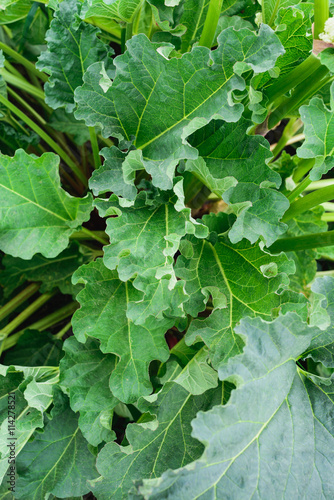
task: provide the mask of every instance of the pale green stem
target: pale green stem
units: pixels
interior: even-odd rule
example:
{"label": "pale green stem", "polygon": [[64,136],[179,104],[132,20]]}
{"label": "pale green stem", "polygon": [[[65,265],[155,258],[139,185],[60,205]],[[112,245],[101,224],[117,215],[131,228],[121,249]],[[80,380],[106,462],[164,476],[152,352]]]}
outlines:
{"label": "pale green stem", "polygon": [[51,293],[46,293],[40,296],[13,320],[4,327],[0,332],[3,336],[7,336],[11,333],[22,323],[41,307],[54,296],[56,292],[49,292]]}
{"label": "pale green stem", "polygon": [[319,34],[323,32],[325,23],[329,17],[329,0],[315,0],[314,3],[314,33],[313,35],[314,39],[319,39]]}
{"label": "pale green stem", "polygon": [[34,86],[30,84],[30,83],[19,78],[2,68],[0,71],[1,76],[3,77],[6,82],[30,94],[35,97],[44,101],[45,97],[45,96],[44,92],[38,89]]}
{"label": "pale green stem", "polygon": [[95,129],[94,127],[89,127],[90,138],[92,150],[93,151],[94,165],[95,169],[98,169],[101,165],[101,161],[99,153],[99,148],[96,134]]}
{"label": "pale green stem", "polygon": [[296,186],[296,188],[287,195],[287,197],[290,203],[294,201],[298,196],[304,192],[308,185],[309,186],[310,185],[312,181],[310,179],[308,175],[300,184]]}
{"label": "pale green stem", "polygon": [[57,339],[62,339],[62,338],[71,327],[71,321],[70,321],[53,337]]}
{"label": "pale green stem", "polygon": [[15,51],[5,44],[1,42],[0,43],[0,50],[2,49],[4,53],[5,53],[13,58],[16,62],[21,64],[29,71],[35,74],[44,82],[48,81],[48,76],[36,69],[35,65],[28,60],[20,54]]}
{"label": "pale green stem", "polygon": [[79,169],[76,165],[62,148],[47,134],[36,124],[19,109],[7,99],[4,96],[0,95],[0,103],[7,107],[10,111],[16,115],[33,130],[57,153],[76,175],[81,181],[87,187],[87,180],[83,173]]}
{"label": "pale green stem", "polygon": [[0,321],[1,321],[10,314],[14,311],[29,298],[37,292],[41,284],[32,283],[2,307],[0,309]]}
{"label": "pale green stem", "polygon": [[71,302],[71,303],[54,312],[47,316],[23,329],[7,338],[5,340],[3,344],[3,350],[6,350],[14,346],[27,329],[34,330],[43,331],[52,326],[58,323],[69,316],[73,314],[78,307],[78,302]]}

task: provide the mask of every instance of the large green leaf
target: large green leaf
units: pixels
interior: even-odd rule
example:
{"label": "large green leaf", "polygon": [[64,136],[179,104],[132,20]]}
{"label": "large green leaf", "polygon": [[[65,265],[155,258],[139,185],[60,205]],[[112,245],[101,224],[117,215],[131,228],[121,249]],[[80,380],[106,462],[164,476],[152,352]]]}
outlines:
{"label": "large green leaf", "polygon": [[88,18],[93,16],[104,17],[110,19],[114,19],[122,22],[131,23],[133,17],[136,12],[141,4],[143,4],[143,0],[85,0],[81,9],[80,16],[83,19]]}
{"label": "large green leaf", "polygon": [[330,89],[331,97],[331,109],[328,109],[324,104],[322,99],[318,97],[313,97],[308,105],[302,106],[299,111],[304,125],[305,142],[297,150],[298,157],[303,158],[315,158],[315,165],[310,173],[310,180],[318,180],[320,177],[334,166],[333,154],[334,150],[334,110],[333,106],[334,98],[334,82]]}
{"label": "large green leaf", "polygon": [[39,158],[34,155],[29,155],[22,150],[18,150],[13,158],[0,155],[0,196],[1,200],[0,213],[0,249],[13,256],[28,260],[38,252],[48,258],[52,258],[56,256],[67,247],[70,236],[80,224],[88,220],[91,211],[92,197],[89,193],[85,198],[76,198],[71,196],[61,188],[58,170],[59,157],[52,153],[45,153]]}
{"label": "large green leaf", "polygon": [[116,361],[116,357],[112,355],[105,355],[100,351],[98,341],[88,338],[85,344],[81,344],[73,336],[65,341],[64,345],[65,355],[60,365],[60,387],[70,396],[70,403],[72,410],[79,413],[79,427],[87,441],[93,445],[96,446],[103,441],[107,442],[112,440],[116,437],[111,429],[113,409],[119,402],[111,393],[109,387],[109,380],[111,372],[115,369]]}
{"label": "large green leaf", "polygon": [[84,263],[86,263],[90,260],[89,256],[80,252],[80,248],[76,243],[72,243],[69,248],[60,253],[58,256],[52,259],[48,259],[38,254],[34,256],[31,260],[25,260],[9,256],[5,256],[2,261],[5,268],[1,273],[0,278],[0,283],[4,288],[5,296],[9,296],[14,290],[23,284],[26,280],[40,282],[42,283],[40,291],[44,293],[58,287],[63,294],[75,295],[80,291],[81,287],[72,285],[71,281],[71,277],[74,271]]}
{"label": "large green leaf", "polygon": [[134,402],[141,396],[150,394],[152,390],[148,370],[150,362],[157,359],[163,361],[167,360],[169,353],[167,344],[164,337],[165,332],[173,325],[173,320],[169,319],[158,320],[152,316],[148,317],[141,325],[135,325],[126,315],[129,302],[136,302],[142,298],[142,292],[136,290],[130,282],[121,282],[116,271],[111,271],[104,266],[102,259],[98,259],[94,262],[83,266],[74,273],[73,282],[81,282],[85,284],[85,288],[78,294],[77,299],[82,306],[73,316],[73,330],[79,342],[85,342],[87,337],[93,337],[100,340],[102,353],[115,353],[119,358],[118,362],[110,377],[110,388],[115,397],[124,402]]}
{"label": "large green leaf", "polygon": [[328,385],[317,386],[315,377],[309,377],[294,363],[307,347],[311,339],[310,329],[294,313],[277,318],[273,323],[267,323],[259,318],[243,320],[235,332],[244,336],[246,343],[244,353],[233,358],[219,372],[221,380],[232,380],[238,385],[226,406],[218,406],[205,413],[201,411],[193,422],[193,436],[207,447],[200,459],[177,471],[167,471],[160,479],[144,482],[144,486],[138,489],[143,494],[136,497],[150,499],[206,498],[219,499],[227,497],[235,499],[268,498],[275,500],[295,498],[332,498],[334,494],[334,482],[332,472],[334,465],[334,428],[333,424],[334,400],[334,382],[328,379]]}
{"label": "large green leaf", "polygon": [[[242,118],[236,123],[226,123],[216,120],[194,133],[189,139],[190,144],[198,149],[200,157],[195,160],[188,160],[186,164],[186,170],[194,173],[208,188],[227,202],[232,203],[238,216],[229,236],[232,242],[235,243],[246,237],[253,243],[262,235],[268,243],[268,247],[286,230],[286,226],[278,221],[289,207],[287,199],[280,193],[269,187],[272,183],[277,189],[281,182],[280,176],[266,165],[272,155],[266,140],[260,136],[248,136],[246,132],[251,123]],[[244,208],[240,211],[240,204],[245,204]]]}
{"label": "large green leaf", "polygon": [[44,71],[50,75],[49,81],[45,84],[46,103],[54,109],[65,107],[66,111],[70,112],[75,108],[74,97],[74,90],[82,84],[83,73],[90,65],[98,60],[106,62],[108,54],[107,46],[97,38],[98,29],[84,22],[78,23],[76,17],[78,13],[77,0],[64,0],[60,4],[46,36],[49,50],[42,52],[36,65],[40,71]]}
{"label": "large green leaf", "polygon": [[[84,85],[76,90],[75,97],[78,104],[77,119],[84,119],[89,126],[101,125],[104,136],[114,135],[130,141],[134,139],[134,144],[140,151],[139,166],[137,170],[144,167],[152,176],[154,185],[166,189],[171,189],[175,166],[181,158],[195,159],[198,152],[186,142],[186,137],[216,116],[229,121],[238,121],[244,107],[231,101],[231,91],[245,89],[245,83],[240,74],[249,69],[259,73],[271,68],[283,50],[276,36],[269,27],[263,26],[257,35],[247,29],[235,31],[231,28],[223,31],[218,38],[219,48],[211,53],[206,47],[197,47],[180,58],[167,59],[166,54],[171,48],[152,43],[143,35],[136,36],[127,42],[127,51],[122,55],[115,58],[116,75],[112,84],[105,92],[100,84],[102,67],[101,62],[89,67],[84,76]],[[138,157],[138,151],[130,151],[128,158]]]}
{"label": "large green leaf", "polygon": [[58,394],[55,406],[52,411],[52,419],[46,423],[44,433],[35,433],[33,442],[27,443],[17,460],[17,467],[18,477],[16,498],[36,500],[46,498],[51,494],[61,498],[67,498],[85,494],[89,492],[87,484],[87,479],[94,479],[97,475],[95,467],[95,457],[88,448],[88,444],[83,437],[78,426],[78,419],[63,399],[65,397]]}
{"label": "large green leaf", "polygon": [[208,391],[201,396],[192,396],[186,390],[174,383],[166,383],[161,391],[151,403],[141,400],[139,406],[141,410],[156,415],[157,420],[149,424],[130,424],[127,428],[126,435],[129,445],[124,447],[113,443],[107,444],[100,453],[97,460],[97,467],[102,476],[92,482],[93,492],[99,500],[124,499],[128,498],[128,492],[134,481],[143,478],[157,477],[169,467],[176,468],[189,463],[200,456],[203,450],[203,446],[191,437],[191,421],[200,410],[206,411],[216,404],[220,404],[222,399],[222,389]]}

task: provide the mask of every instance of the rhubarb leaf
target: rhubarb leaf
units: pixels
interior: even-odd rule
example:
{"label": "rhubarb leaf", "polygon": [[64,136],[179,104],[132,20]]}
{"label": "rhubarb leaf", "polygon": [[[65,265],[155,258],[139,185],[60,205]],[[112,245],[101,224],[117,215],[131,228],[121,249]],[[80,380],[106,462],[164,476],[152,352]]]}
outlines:
{"label": "rhubarb leaf", "polygon": [[[129,445],[125,447],[112,443],[107,444],[100,452],[97,461],[97,468],[102,476],[92,482],[93,492],[99,500],[109,500],[112,496],[115,500],[127,498],[127,494],[135,479],[155,477],[159,476],[167,467],[176,468],[189,463],[200,456],[203,450],[203,446],[191,437],[191,429],[190,422],[200,410],[205,411],[220,403],[222,396],[221,389],[213,390],[207,392],[201,396],[193,396],[181,387],[174,383],[166,383],[161,391],[151,403],[140,400],[139,405],[141,410],[156,415],[156,420],[149,425],[131,424],[127,427],[126,435]],[[178,443],[177,448],[174,443]]]}
{"label": "rhubarb leaf", "polygon": [[[235,243],[246,237],[253,244],[261,235],[268,243],[268,247],[272,243],[286,230],[286,226],[278,221],[290,205],[284,196],[269,186],[279,187],[281,182],[280,176],[266,165],[272,155],[266,140],[260,136],[248,136],[246,132],[251,123],[242,118],[236,123],[225,123],[219,120],[213,121],[192,135],[189,139],[190,144],[198,149],[200,157],[195,160],[188,160],[186,164],[186,170],[192,172],[213,192],[224,199],[238,215],[237,219],[230,233],[230,240]],[[240,203],[244,204],[244,208],[240,210]]]}
{"label": "rhubarb leaf", "polygon": [[152,390],[148,371],[150,362],[154,360],[167,361],[169,354],[168,347],[164,337],[165,332],[173,325],[173,320],[164,318],[159,321],[150,315],[141,325],[135,325],[126,315],[128,304],[142,299],[142,292],[136,290],[130,282],[123,282],[119,280],[117,272],[109,270],[103,263],[102,258],[78,269],[73,276],[74,283],[80,282],[85,284],[85,288],[78,294],[77,299],[82,307],[74,314],[72,322],[74,334],[80,342],[85,342],[87,337],[93,337],[99,339],[101,343],[100,349],[104,353],[112,353],[117,355],[119,359],[117,364],[110,377],[110,388],[114,396],[123,402],[135,402],[141,396],[150,394]]}
{"label": "rhubarb leaf", "polygon": [[42,283],[40,290],[43,293],[58,288],[64,294],[70,294],[75,296],[81,289],[80,285],[73,286],[71,282],[71,277],[75,270],[79,268],[82,264],[87,263],[91,257],[80,252],[80,248],[76,243],[72,243],[68,248],[52,259],[48,259],[39,254],[35,255],[30,261],[9,256],[5,256],[2,261],[5,268],[1,273],[0,278],[0,283],[4,288],[4,294],[8,297],[17,288],[23,285],[24,281],[34,281]]}
{"label": "rhubarb leaf", "polygon": [[99,342],[89,337],[84,345],[80,343],[72,336],[64,342],[65,355],[60,365],[60,387],[70,396],[70,405],[73,411],[79,412],[79,428],[89,443],[96,446],[103,441],[107,442],[115,439],[114,433],[111,429],[113,409],[120,402],[112,394],[109,387],[109,380],[111,372],[115,369],[116,357],[112,355],[104,355],[99,348]]}
{"label": "rhubarb leaf", "polygon": [[41,253],[44,257],[51,258],[55,257],[67,247],[70,235],[74,232],[76,228],[89,218],[92,207],[92,197],[90,193],[84,198],[76,198],[71,196],[61,188],[58,170],[59,157],[52,153],[45,153],[39,158],[34,155],[29,155],[22,150],[17,150],[15,157],[0,156],[0,196],[1,200],[0,213],[0,249],[10,255],[28,260],[36,253]]}
{"label": "rhubarb leaf", "polygon": [[227,405],[215,407],[206,413],[200,412],[192,423],[194,436],[207,447],[200,459],[178,470],[165,472],[159,479],[143,480],[144,486],[139,483],[137,498],[198,498],[206,496],[217,499],[227,495],[232,498],[253,498],[255,490],[258,497],[277,499],[298,497],[329,498],[334,495],[334,483],[331,471],[334,465],[334,430],[331,416],[334,410],[333,382],[330,378],[327,385],[318,386],[313,377],[308,378],[295,362],[307,347],[311,338],[310,329],[293,313],[277,318],[273,323],[267,323],[259,318],[243,320],[235,331],[245,339],[246,345],[243,353],[233,358],[220,370],[219,375],[222,380],[233,380],[237,385]]}
{"label": "rhubarb leaf", "polygon": [[98,39],[97,34],[100,30],[83,22],[78,24],[77,20],[78,10],[78,4],[76,0],[65,0],[59,4],[50,28],[47,32],[46,39],[49,48],[40,55],[36,67],[50,75],[49,81],[45,85],[46,103],[54,109],[65,107],[66,112],[71,112],[75,108],[74,95],[74,90],[82,84],[84,71],[93,63],[97,61],[107,61],[108,53],[107,46]]}
{"label": "rhubarb leaf", "polygon": [[322,99],[318,97],[313,97],[308,104],[301,107],[299,111],[304,125],[305,142],[297,150],[297,154],[299,158],[315,158],[315,164],[310,173],[310,179],[314,181],[320,179],[322,175],[326,173],[334,167],[334,161],[333,157],[334,147],[334,103],[334,84],[333,82],[330,89],[331,99],[331,109],[328,109],[324,104]]}
{"label": "rhubarb leaf", "polygon": [[[88,126],[100,125],[106,137],[111,135],[132,141],[141,154],[141,169],[145,168],[152,177],[154,185],[163,189],[171,189],[175,167],[180,159],[197,159],[197,151],[186,142],[187,136],[207,123],[213,118],[222,118],[228,121],[237,121],[240,117],[244,106],[232,102],[231,93],[235,89],[243,90],[246,84],[240,74],[249,69],[259,73],[271,68],[283,50],[276,36],[269,27],[262,26],[258,35],[246,29],[235,31],[231,28],[223,31],[218,38],[219,47],[211,52],[206,47],[196,47],[189,53],[184,54],[181,59],[173,58],[169,60],[161,54],[162,46],[151,42],[143,35],[136,36],[127,42],[127,52],[115,58],[116,74],[114,81],[105,92],[100,85],[102,67],[100,63],[90,67],[84,75],[84,85],[75,91],[75,98],[78,104],[76,118],[85,120]],[[131,151],[129,159],[138,152]]]}
{"label": "rhubarb leaf", "polygon": [[65,400],[65,396],[58,394],[55,400],[56,404],[51,413],[52,417],[45,425],[44,432],[40,433],[35,433],[33,441],[27,443],[17,459],[17,468],[18,476],[16,498],[28,498],[35,499],[48,497],[49,493],[62,498],[67,498],[88,493],[87,479],[94,479],[97,475],[95,467],[95,457],[88,448],[88,443],[83,437],[78,426],[78,419]]}

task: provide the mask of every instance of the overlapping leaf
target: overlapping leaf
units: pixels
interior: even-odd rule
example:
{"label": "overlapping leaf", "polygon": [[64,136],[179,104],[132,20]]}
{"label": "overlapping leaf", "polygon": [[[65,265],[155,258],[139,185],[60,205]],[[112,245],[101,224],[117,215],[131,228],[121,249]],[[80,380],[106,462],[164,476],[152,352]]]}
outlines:
{"label": "overlapping leaf", "polygon": [[104,17],[109,19],[113,19],[124,22],[131,23],[134,15],[140,6],[140,5],[144,3],[143,0],[85,0],[81,9],[80,16],[83,19],[88,18],[93,16]]}
{"label": "overlapping leaf", "polygon": [[252,245],[243,241],[235,245],[231,244],[226,236],[220,236],[215,245],[207,241],[190,240],[194,254],[189,260],[180,255],[177,261],[175,274],[186,281],[185,288],[190,297],[188,302],[184,304],[185,310],[195,318],[198,312],[204,310],[206,301],[204,293],[207,287],[216,287],[226,298],[226,306],[219,301],[213,301],[214,309],[210,316],[206,319],[193,321],[186,335],[186,341],[189,345],[197,340],[203,340],[210,349],[210,356],[215,367],[240,351],[243,344],[242,340],[234,334],[233,329],[236,324],[244,316],[260,316],[266,319],[271,319],[272,309],[280,306],[281,299],[277,292],[288,284],[286,273],[290,274],[294,268],[293,264],[283,254],[276,256],[263,252],[258,245]]}
{"label": "overlapping leaf", "polygon": [[[299,111],[304,125],[305,140],[300,148],[297,149],[297,155],[301,158],[315,158],[315,165],[309,174],[311,180],[318,180],[325,173],[334,166],[333,154],[334,150],[334,110],[327,108],[324,104],[322,99],[318,97],[313,97],[308,105],[302,106]],[[330,92],[331,94],[331,108],[333,108],[334,96],[334,84],[332,84]]]}
{"label": "overlapping leaf", "polygon": [[200,459],[177,471],[168,471],[158,480],[145,481],[143,486],[139,485],[139,493],[136,498],[155,499],[199,498],[210,495],[213,500],[224,497],[249,499],[255,496],[276,500],[284,498],[331,498],[334,493],[334,483],[332,473],[334,462],[334,430],[332,417],[334,409],[334,388],[332,380],[328,380],[328,385],[317,386],[315,377],[306,378],[304,372],[297,367],[295,361],[306,350],[312,335],[309,328],[297,315],[291,313],[268,324],[259,318],[243,320],[235,332],[243,335],[246,341],[244,353],[233,358],[219,371],[220,378],[236,381],[238,387],[232,394],[227,406],[217,406],[206,413],[200,412],[193,422],[193,435],[207,447]]}
{"label": "overlapping leaf", "polygon": [[65,0],[60,3],[46,36],[49,49],[41,54],[36,65],[39,70],[44,71],[50,75],[49,81],[45,84],[46,103],[54,109],[65,107],[66,111],[70,112],[75,108],[74,97],[74,90],[82,84],[83,73],[90,65],[98,60],[106,62],[108,55],[108,48],[97,37],[98,29],[88,24],[77,22],[78,9],[76,0]]}
{"label": "overlapping leaf", "polygon": [[[223,31],[218,38],[219,48],[212,52],[204,47],[196,47],[189,53],[185,54],[179,59],[174,58],[169,60],[160,52],[171,48],[152,43],[143,35],[134,36],[127,44],[127,51],[122,55],[115,58],[116,75],[112,85],[105,92],[100,85],[101,64],[92,65],[84,75],[84,85],[75,91],[75,98],[78,104],[77,119],[84,119],[89,126],[101,125],[104,136],[113,135],[134,141],[135,146],[142,152],[141,164],[152,176],[154,185],[166,189],[171,189],[175,166],[180,159],[195,159],[198,152],[186,142],[186,137],[216,116],[229,121],[238,121],[244,107],[240,104],[234,104],[230,97],[232,90],[245,88],[244,80],[238,75],[250,68],[257,74],[271,68],[283,50],[275,34],[267,27],[263,26],[257,35],[247,29],[235,31],[231,28]],[[137,152],[129,152],[129,159]]]}
{"label": "overlapping leaf", "polygon": [[48,258],[52,258],[56,256],[67,247],[70,236],[79,225],[88,220],[91,211],[92,199],[90,193],[84,198],[75,198],[71,196],[61,188],[58,170],[59,157],[52,153],[45,153],[39,158],[33,155],[29,155],[22,150],[18,150],[13,158],[0,155],[0,196],[1,200],[0,213],[0,249],[10,255],[24,259],[31,259],[34,254],[39,253]]}
{"label": "overlapping leaf", "polygon": [[88,448],[88,444],[83,437],[78,426],[78,419],[69,407],[63,396],[59,392],[55,399],[56,404],[52,411],[52,419],[46,423],[44,432],[35,434],[34,440],[26,445],[17,460],[17,470],[19,478],[17,482],[16,498],[23,498],[38,499],[47,497],[52,494],[60,498],[67,498],[88,493],[87,479],[94,479],[97,475],[95,467],[95,457]]}
{"label": "overlapping leaf", "polygon": [[90,260],[89,255],[85,255],[81,253],[79,247],[76,243],[72,243],[69,248],[60,253],[56,258],[49,259],[37,254],[29,261],[9,256],[5,256],[2,263],[5,268],[1,273],[0,279],[0,283],[4,288],[5,295],[8,296],[17,288],[21,286],[26,280],[40,282],[42,283],[40,290],[43,293],[58,287],[63,294],[75,295],[80,291],[81,287],[72,285],[71,281],[71,277],[74,271],[82,265]]}
{"label": "overlapping leaf", "polygon": [[215,390],[208,391],[201,396],[192,396],[185,389],[174,383],[166,383],[153,402],[149,403],[142,400],[139,404],[141,410],[156,415],[157,420],[149,424],[130,424],[127,428],[127,439],[130,445],[125,447],[112,443],[107,444],[100,453],[97,460],[97,467],[102,476],[91,483],[92,490],[99,500],[120,499],[128,499],[128,492],[136,479],[143,478],[157,477],[168,467],[177,468],[182,464],[186,465],[201,455],[203,446],[191,437],[191,428],[190,423],[199,410],[206,411],[216,404],[220,404],[222,397],[221,387]]}
{"label": "overlapping leaf", "polygon": [[35,367],[38,366],[46,366],[57,367],[63,355],[62,346],[62,342],[49,333],[47,332],[41,332],[34,330],[26,330],[13,348],[3,354],[3,363],[6,365],[15,365]]}
{"label": "overlapping leaf", "polygon": [[[180,207],[173,192],[170,199],[166,198],[165,203],[156,203],[152,206],[146,206],[147,195],[144,191],[138,195],[134,206],[129,208],[122,208],[122,213],[117,217],[112,217],[107,220],[107,227],[106,231],[110,238],[110,244],[104,247],[104,263],[110,269],[117,268],[120,279],[126,281],[137,275],[134,285],[139,289],[145,291],[147,286],[165,276],[171,278],[171,284],[175,285],[175,278],[173,268],[174,260],[173,258],[178,249],[181,238],[187,233],[195,234],[199,237],[205,237],[208,232],[206,227],[196,222],[191,217],[189,208]],[[110,209],[114,206],[112,214],[118,209],[116,197],[111,198]]]}
{"label": "overlapping leaf", "polygon": [[102,353],[114,353],[120,358],[110,377],[110,388],[115,397],[124,402],[134,402],[141,396],[150,394],[152,389],[148,371],[150,362],[157,359],[165,362],[169,354],[167,344],[164,337],[165,332],[173,325],[173,320],[164,318],[159,321],[153,316],[148,317],[141,325],[135,325],[126,315],[128,304],[142,299],[142,292],[136,290],[130,282],[121,282],[116,271],[111,271],[104,266],[102,259],[81,267],[73,276],[74,283],[81,282],[85,284],[85,288],[78,295],[77,299],[81,304],[81,308],[73,315],[73,327],[74,333],[80,342],[85,342],[87,337],[93,337],[100,340]]}
{"label": "overlapping leaf", "polygon": [[[246,237],[253,243],[262,235],[268,243],[268,246],[276,240],[280,234],[285,232],[286,226],[278,221],[289,207],[287,199],[280,193],[268,186],[272,184],[278,188],[281,182],[280,176],[268,167],[267,162],[272,155],[269,149],[267,141],[260,136],[249,136],[245,133],[251,123],[242,118],[236,123],[226,123],[217,120],[210,123],[192,135],[189,140],[190,144],[198,149],[200,157],[196,160],[191,160],[186,163],[186,170],[193,172],[208,188],[229,203],[235,206],[235,210],[238,215],[237,219],[229,235],[232,242],[235,243]],[[244,209],[239,208],[243,203]]]}
{"label": "overlapping leaf", "polygon": [[60,387],[69,394],[72,411],[79,412],[79,428],[89,443],[96,446],[103,441],[109,442],[115,438],[114,432],[111,430],[113,410],[119,401],[110,393],[109,382],[110,374],[115,369],[116,357],[112,355],[104,355],[99,348],[99,342],[89,337],[84,345],[80,343],[72,336],[64,344],[65,356],[60,365]]}

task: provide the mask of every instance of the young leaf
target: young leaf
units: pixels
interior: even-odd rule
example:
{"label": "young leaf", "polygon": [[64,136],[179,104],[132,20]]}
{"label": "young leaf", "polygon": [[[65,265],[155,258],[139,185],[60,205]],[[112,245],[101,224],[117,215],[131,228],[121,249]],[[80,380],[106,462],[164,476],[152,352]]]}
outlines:
{"label": "young leaf", "polygon": [[61,402],[56,401],[56,405],[52,411],[52,419],[46,423],[44,432],[35,434],[33,441],[26,444],[18,458],[17,463],[18,480],[17,485],[17,498],[44,498],[52,494],[61,498],[67,498],[71,496],[83,495],[89,492],[86,479],[94,479],[97,475],[95,467],[95,458],[88,448],[88,444],[83,437],[78,426],[78,418],[70,409],[63,396],[57,395]]}
{"label": "young leaf", "polygon": [[158,320],[150,315],[141,325],[135,325],[126,315],[129,302],[142,299],[142,293],[135,289],[130,282],[121,282],[116,271],[111,271],[104,266],[102,259],[97,259],[96,261],[82,267],[76,271],[73,277],[73,283],[81,282],[85,284],[85,288],[78,295],[77,299],[82,307],[73,315],[73,327],[74,333],[80,342],[85,342],[87,336],[96,338],[100,340],[102,353],[114,353],[120,358],[110,377],[110,388],[114,396],[126,403],[135,402],[141,396],[150,394],[152,390],[148,370],[150,362],[154,360],[167,361],[169,354],[168,347],[164,337],[165,332],[173,325],[174,321],[166,318]]}
{"label": "young leaf", "polygon": [[[151,42],[143,35],[134,36],[127,44],[127,51],[122,55],[115,58],[116,75],[112,85],[105,92],[100,85],[101,73],[101,63],[93,64],[84,75],[84,85],[76,90],[75,96],[78,106],[75,117],[85,120],[88,126],[100,125],[105,136],[113,135],[130,141],[134,139],[134,145],[143,153],[139,163],[152,175],[154,185],[163,189],[171,189],[175,167],[180,159],[197,159],[197,151],[186,142],[186,137],[216,116],[229,121],[238,121],[244,107],[240,104],[235,104],[230,97],[232,90],[245,88],[244,80],[238,75],[251,68],[255,73],[265,71],[273,66],[282,49],[275,34],[267,27],[262,27],[258,36],[246,29],[235,31],[231,28],[222,32],[218,38],[219,48],[211,53],[206,47],[195,47],[193,51],[184,55],[179,59],[174,58],[169,60],[159,53],[161,46]],[[131,151],[128,157],[138,156],[137,151]],[[267,48],[270,43],[270,55]]]}
{"label": "young leaf", "polygon": [[71,112],[75,108],[74,97],[74,90],[81,85],[84,71],[93,63],[97,61],[106,61],[108,56],[108,48],[97,38],[98,29],[86,23],[78,23],[76,18],[78,14],[78,4],[76,0],[65,0],[59,4],[50,28],[45,36],[48,43],[48,50],[43,52],[40,56],[36,66],[40,71],[44,71],[50,75],[49,81],[45,85],[46,103],[54,109],[65,107],[66,112]]}
{"label": "young leaf", "polygon": [[88,220],[91,211],[92,197],[90,193],[84,198],[76,198],[71,196],[61,188],[58,170],[59,157],[52,153],[45,153],[39,158],[33,155],[29,155],[22,150],[17,150],[15,157],[0,156],[0,197],[2,201],[0,208],[0,249],[13,256],[28,260],[36,253],[40,253],[49,259],[55,257],[67,247],[70,236],[80,224]]}
{"label": "young leaf", "polygon": [[60,386],[69,396],[72,410],[80,413],[79,420],[79,428],[89,443],[96,446],[103,441],[109,442],[116,437],[111,429],[113,409],[119,402],[111,393],[109,387],[109,380],[111,372],[115,369],[116,357],[112,355],[105,355],[100,351],[98,342],[88,337],[86,344],[79,343],[73,336],[65,340],[64,347],[65,355],[60,365]]}
{"label": "young leaf", "polygon": [[57,287],[64,294],[76,295],[80,291],[81,287],[72,285],[71,281],[71,277],[75,270],[88,261],[89,257],[81,253],[79,247],[76,243],[72,243],[69,247],[53,259],[49,259],[37,254],[30,261],[8,256],[4,257],[2,263],[6,269],[1,272],[0,279],[0,283],[4,288],[4,292],[7,297],[17,288],[23,284],[26,280],[40,282],[42,283],[40,290],[42,294]]}
{"label": "young leaf", "polygon": [[334,129],[334,84],[333,82],[330,89],[331,99],[331,109],[328,109],[324,104],[322,99],[318,97],[313,97],[308,105],[302,106],[299,111],[304,125],[305,142],[297,150],[298,157],[303,158],[315,158],[315,164],[310,173],[310,179],[314,181],[320,179],[322,175],[328,172],[334,165],[333,155],[334,149],[333,145]]}
{"label": "young leaf", "polygon": [[193,435],[207,447],[199,460],[181,469],[164,473],[161,478],[150,481],[144,480],[144,486],[139,486],[140,498],[199,498],[209,495],[213,498],[229,497],[250,499],[256,491],[258,497],[275,499],[304,497],[329,498],[334,495],[334,483],[331,472],[334,465],[334,432],[331,416],[334,408],[333,381],[329,380],[327,385],[317,386],[314,380],[306,378],[304,373],[296,366],[295,361],[307,347],[311,338],[310,330],[297,315],[291,313],[268,324],[259,318],[243,320],[235,331],[246,339],[244,353],[231,359],[220,371],[220,378],[232,380],[238,384],[226,406],[218,406],[205,413],[201,411],[193,422]]}
{"label": "young leaf", "polygon": [[277,14],[280,9],[291,6],[291,5],[298,4],[298,0],[263,0],[262,9],[262,22],[270,26],[274,26],[274,22]]}
{"label": "young leaf", "polygon": [[13,348],[3,354],[2,362],[6,365],[15,365],[35,367],[38,366],[50,366],[55,367],[59,365],[59,362],[63,355],[62,346],[62,342],[49,333],[47,332],[41,332],[34,330],[26,330]]}
{"label": "young leaf", "polygon": [[[104,263],[110,269],[117,268],[120,279],[126,281],[137,275],[133,285],[140,290],[145,291],[147,286],[157,279],[171,276],[171,282],[174,286],[176,281],[173,270],[174,256],[178,249],[181,238],[187,233],[195,234],[199,237],[205,237],[208,232],[206,227],[198,223],[190,216],[190,208],[180,207],[173,192],[170,198],[162,199],[163,204],[158,202],[152,206],[147,206],[147,197],[145,192],[140,192],[134,206],[129,208],[122,208],[122,213],[117,217],[108,218],[106,231],[110,239],[110,244],[104,247]],[[117,199],[113,196],[110,200],[110,210],[112,207],[114,213],[118,207]]]}
{"label": "young leaf", "polygon": [[113,19],[119,22],[131,23],[134,15],[138,9],[143,0],[122,0],[110,0],[106,1],[98,0],[84,0],[80,13],[80,17],[83,19],[95,16],[108,18],[109,19]]}
{"label": "young leaf", "polygon": [[194,440],[191,436],[190,422],[200,410],[205,411],[220,403],[222,396],[221,388],[209,391],[201,396],[193,396],[181,387],[174,383],[166,383],[153,402],[149,403],[141,399],[139,406],[142,411],[147,411],[156,416],[157,420],[149,424],[130,424],[127,428],[127,439],[130,445],[125,447],[112,443],[107,444],[100,453],[97,460],[97,468],[102,476],[91,483],[93,492],[99,500],[120,499],[128,498],[127,494],[136,479],[143,478],[158,477],[167,467],[176,468],[191,462],[200,456],[203,450],[202,445]]}
{"label": "young leaf", "polygon": [[[236,123],[225,123],[221,121],[213,121],[192,135],[189,140],[190,144],[198,149],[200,157],[196,160],[189,160],[186,164],[186,170],[192,172],[213,192],[224,199],[228,203],[232,203],[231,210],[235,204],[235,210],[238,215],[236,222],[230,233],[230,240],[235,243],[246,237],[253,243],[261,236],[272,243],[285,231],[286,226],[278,221],[289,207],[288,201],[282,194],[268,187],[272,185],[278,188],[281,182],[279,175],[268,167],[267,162],[272,155],[269,149],[267,141],[260,136],[249,136],[245,133],[251,122],[242,118]],[[240,211],[240,203],[247,205]]]}

